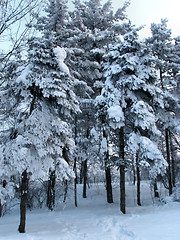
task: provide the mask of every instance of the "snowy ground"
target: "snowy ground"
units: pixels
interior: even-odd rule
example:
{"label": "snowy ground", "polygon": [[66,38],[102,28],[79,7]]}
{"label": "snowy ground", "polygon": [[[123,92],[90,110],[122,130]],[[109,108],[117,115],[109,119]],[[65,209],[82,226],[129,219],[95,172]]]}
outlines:
{"label": "snowy ground", "polygon": [[[113,190],[114,196],[114,204],[106,204],[105,190],[103,184],[97,184],[88,189],[88,199],[81,199],[81,192],[82,186],[79,186],[78,208],[74,207],[71,199],[67,199],[67,203],[63,205],[59,205],[55,211],[51,212],[46,209],[35,210],[27,212],[27,219],[26,234],[19,234],[17,230],[19,219],[19,214],[17,210],[14,211],[0,219],[0,240],[180,240],[180,203],[169,201],[166,205],[154,201],[148,184],[145,181],[142,185],[142,207],[137,207],[135,198],[136,194],[134,186],[128,183],[126,187],[127,193],[127,214],[123,215],[119,210],[119,187],[115,186]],[[161,196],[165,193],[161,188]]]}

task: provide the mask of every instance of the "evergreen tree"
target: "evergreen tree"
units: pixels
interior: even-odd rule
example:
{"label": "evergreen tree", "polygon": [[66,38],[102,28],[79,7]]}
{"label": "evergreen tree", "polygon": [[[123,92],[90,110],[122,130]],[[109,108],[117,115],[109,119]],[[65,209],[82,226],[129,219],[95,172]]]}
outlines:
{"label": "evergreen tree", "polygon": [[[123,7],[114,14],[112,10],[112,6],[110,1],[102,5],[100,0],[96,1],[92,0],[84,2],[77,0],[74,2],[75,10],[70,13],[71,19],[71,29],[70,36],[67,40],[66,43],[71,52],[70,54],[74,53],[72,58],[70,55],[70,62],[73,76],[78,80],[76,87],[76,93],[80,98],[82,103],[81,104],[82,116],[88,116],[89,120],[83,117],[83,119],[86,123],[85,129],[83,131],[83,127],[79,127],[79,132],[81,132],[81,138],[87,139],[86,136],[86,132],[90,132],[90,128],[94,126],[95,124],[93,100],[86,100],[88,99],[92,99],[100,93],[104,82],[103,71],[104,60],[103,56],[107,49],[107,45],[111,42],[119,41],[119,36],[125,32],[128,24],[121,24],[122,20],[126,19],[125,12],[128,3],[125,3]],[[89,140],[88,146],[90,146],[87,152],[91,152],[91,144]],[[82,121],[78,121],[80,126],[84,126]],[[111,170],[106,163],[106,169]],[[81,92],[82,86],[86,90]],[[108,200],[108,202],[112,202],[112,200]]]}
{"label": "evergreen tree", "polygon": [[[154,86],[156,75],[152,67],[152,58],[143,44],[138,40],[137,29],[131,26],[128,33],[124,35],[124,39],[121,43],[110,46],[109,52],[106,56],[107,60],[106,71],[106,81],[100,97],[97,97],[96,101],[99,108],[99,116],[110,125],[113,131],[118,131],[119,143],[119,160],[118,164],[120,168],[121,176],[121,211],[125,213],[125,168],[127,165],[125,158],[125,147],[135,154],[137,166],[147,164],[152,177],[154,178],[167,164],[157,146],[158,140],[160,133],[157,129],[155,113],[153,109],[154,105],[161,103],[161,90]],[[136,140],[128,144],[132,136],[136,136]]]}
{"label": "evergreen tree", "polygon": [[176,91],[178,83],[178,78],[176,77],[180,69],[179,61],[178,44],[178,37],[175,44],[173,44],[171,36],[171,30],[167,28],[167,19],[162,19],[160,24],[152,23],[151,28],[152,37],[149,37],[146,41],[148,48],[151,49],[152,53],[155,58],[154,65],[157,70],[158,70],[159,74],[159,80],[154,84],[158,85],[160,83],[161,88],[163,92],[163,103],[164,105],[163,112],[161,108],[155,107],[158,115],[158,123],[160,128],[163,133],[164,130],[164,143],[166,150],[166,157],[168,164],[168,174],[169,194],[172,194],[173,187],[172,178],[173,180],[172,165],[174,165],[173,160],[171,157],[170,148],[170,138],[171,132],[176,133],[178,124],[179,124],[178,120],[176,116],[178,111],[178,100],[174,93]]}
{"label": "evergreen tree", "polygon": [[[9,137],[8,141],[2,147],[2,165],[6,166],[7,171],[5,175],[9,175],[13,173],[22,175],[21,193],[21,220],[19,228],[19,232],[25,232],[25,206],[27,189],[28,173],[32,174],[31,179],[36,179],[40,178],[47,180],[50,171],[50,183],[54,176],[60,180],[69,179],[74,176],[70,161],[74,150],[74,142],[72,128],[72,114],[76,114],[80,111],[78,102],[76,96],[73,91],[73,79],[70,75],[68,67],[64,62],[66,55],[66,51],[62,48],[56,45],[53,35],[51,39],[45,35],[41,38],[34,38],[29,41],[29,50],[28,65],[24,67],[19,76],[12,81],[11,89],[17,102],[16,109],[18,113],[14,123],[13,130]],[[51,193],[50,198],[52,201],[49,206],[53,209],[54,195]],[[55,183],[51,183],[51,190],[54,191],[53,187]],[[55,175],[51,174],[54,170]],[[24,182],[25,177],[26,175],[26,182]]]}

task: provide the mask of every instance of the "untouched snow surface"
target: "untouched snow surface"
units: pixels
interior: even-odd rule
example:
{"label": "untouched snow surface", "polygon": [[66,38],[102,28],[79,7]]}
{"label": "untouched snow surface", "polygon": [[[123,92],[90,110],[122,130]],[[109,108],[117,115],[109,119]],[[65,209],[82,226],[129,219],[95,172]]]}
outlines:
{"label": "untouched snow surface", "polygon": [[[106,204],[106,198],[104,184],[95,184],[87,191],[88,199],[81,199],[82,190],[82,186],[79,184],[78,206],[76,209],[73,205],[72,198],[69,197],[66,204],[58,204],[55,210],[51,212],[46,209],[40,209],[31,211],[27,211],[27,219],[26,234],[20,234],[17,230],[19,222],[19,213],[16,208],[10,213],[1,218],[0,219],[0,240],[180,240],[180,203],[170,201],[165,205],[154,200],[150,190],[149,183],[143,182],[142,187],[142,206],[138,207],[136,204],[136,194],[135,187],[130,184],[126,184],[127,214],[123,215],[119,210],[119,186],[114,185],[113,191],[114,195],[114,204]],[[161,189],[161,195],[165,195],[165,190]]]}

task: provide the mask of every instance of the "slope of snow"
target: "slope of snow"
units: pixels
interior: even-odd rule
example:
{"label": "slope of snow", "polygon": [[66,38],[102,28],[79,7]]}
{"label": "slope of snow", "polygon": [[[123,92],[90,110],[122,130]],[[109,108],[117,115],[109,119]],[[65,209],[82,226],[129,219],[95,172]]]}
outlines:
{"label": "slope of snow", "polygon": [[[114,186],[113,190],[114,196],[114,204],[106,204],[105,189],[103,184],[98,184],[91,186],[87,193],[88,197],[87,199],[81,199],[82,189],[82,185],[79,185],[78,196],[78,207],[75,209],[72,199],[69,197],[66,204],[59,204],[53,212],[44,209],[29,211],[27,213],[27,219],[26,234],[19,234],[17,230],[19,221],[18,211],[14,210],[0,219],[0,240],[179,240],[180,232],[180,203],[174,202],[170,202],[164,205],[155,201],[152,197],[150,189],[148,184],[145,181],[142,185],[142,207],[138,207],[136,204],[136,192],[134,186],[130,184],[126,184],[127,194],[127,214],[123,215],[119,210],[119,186]],[[161,195],[164,195],[165,189],[161,189]]]}

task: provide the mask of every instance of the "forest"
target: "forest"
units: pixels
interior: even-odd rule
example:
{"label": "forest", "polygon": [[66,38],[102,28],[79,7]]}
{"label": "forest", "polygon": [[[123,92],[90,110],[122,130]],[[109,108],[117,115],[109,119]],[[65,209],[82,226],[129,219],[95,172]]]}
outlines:
{"label": "forest", "polygon": [[125,2],[123,6],[114,11],[110,0],[103,4],[101,0],[73,1],[74,9],[69,9],[67,0],[1,0],[0,5],[0,41],[8,42],[8,48],[0,48],[0,217],[4,218],[16,204],[20,209],[20,222],[17,228],[20,233],[26,233],[26,213],[28,209],[38,212],[40,208],[46,208],[53,212],[57,208],[58,202],[66,202],[70,195],[73,200],[74,207],[78,209],[78,191],[82,192],[81,198],[88,199],[88,189],[91,185],[103,184],[106,193],[105,200],[110,207],[114,201],[113,190],[114,184],[119,186],[119,210],[123,215],[127,213],[127,197],[126,186],[130,181],[136,190],[136,206],[142,206],[143,192],[140,187],[147,181],[156,201],[163,202],[158,186],[162,186],[167,191],[164,197],[171,196],[174,201],[180,201],[180,86],[180,36],[172,37],[171,30],[167,28],[168,20],[163,18],[160,23],[151,23],[151,35],[143,40],[139,38],[139,33],[143,27],[136,27],[127,16],[126,11],[131,1]]}

